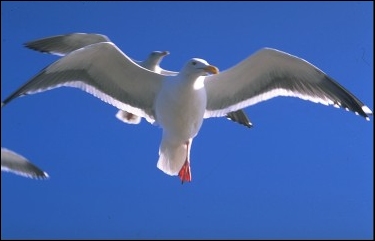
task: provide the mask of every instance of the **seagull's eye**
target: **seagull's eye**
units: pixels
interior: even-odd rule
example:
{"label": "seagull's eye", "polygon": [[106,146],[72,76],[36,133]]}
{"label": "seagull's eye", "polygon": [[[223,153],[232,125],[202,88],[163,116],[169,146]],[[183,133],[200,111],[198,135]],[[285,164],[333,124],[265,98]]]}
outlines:
{"label": "seagull's eye", "polygon": [[198,63],[194,61],[193,60],[192,65],[196,65]]}

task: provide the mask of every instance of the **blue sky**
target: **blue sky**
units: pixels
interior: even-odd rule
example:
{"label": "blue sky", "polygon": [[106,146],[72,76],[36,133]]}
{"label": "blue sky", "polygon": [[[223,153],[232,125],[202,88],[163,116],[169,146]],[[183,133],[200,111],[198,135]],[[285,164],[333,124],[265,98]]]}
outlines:
{"label": "blue sky", "polygon": [[[1,234],[3,239],[24,238],[87,238],[185,239],[189,238],[310,239],[373,239],[373,118],[369,121],[346,111],[293,98],[276,98],[245,109],[255,128],[249,129],[222,118],[206,119],[194,142],[191,150],[192,182],[181,185],[178,177],[168,176],[156,168],[161,129],[143,121],[138,125],[126,125],[115,118],[115,108],[84,92],[71,88],[61,88],[16,99],[1,111],[1,145],[23,155],[47,172],[51,178],[45,181],[28,179],[8,173],[1,173]],[[167,50],[172,53],[162,61],[162,67],[178,71],[187,60],[194,57],[202,58],[224,71],[263,47],[272,47],[301,57],[317,66],[349,90],[373,110],[373,41],[373,2],[368,2],[233,2],[1,2],[1,55],[2,60],[1,95],[2,100],[44,67],[59,58],[25,49],[22,44],[28,41],[48,36],[76,32],[104,33],[129,56],[138,60],[144,59],[152,50]]]}

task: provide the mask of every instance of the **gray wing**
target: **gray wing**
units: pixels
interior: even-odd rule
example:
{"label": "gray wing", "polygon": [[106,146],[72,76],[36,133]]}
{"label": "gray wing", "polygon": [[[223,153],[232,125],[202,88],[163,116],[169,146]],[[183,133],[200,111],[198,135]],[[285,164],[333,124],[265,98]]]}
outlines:
{"label": "gray wing", "polygon": [[47,173],[43,171],[39,168],[30,162],[24,157],[14,152],[2,147],[1,150],[1,170],[11,172],[16,174],[19,175],[31,178],[39,178],[44,179],[49,177]]}
{"label": "gray wing", "polygon": [[111,42],[102,42],[84,47],[69,54],[55,62],[43,70],[24,85],[4,100],[2,106],[8,103],[12,100],[23,95],[36,93],[63,86],[73,87],[78,88],[93,95],[101,100],[118,108],[146,118],[149,122],[154,122],[154,101],[161,87],[164,76],[147,70],[135,63]]}
{"label": "gray wing", "polygon": [[62,56],[88,45],[103,42],[111,42],[107,36],[99,34],[77,33],[72,33],[70,34],[62,35],[58,35],[50,37],[38,39],[33,41],[30,41],[24,44],[25,47],[38,51]]}
{"label": "gray wing", "polygon": [[230,69],[215,75],[207,76],[205,83],[208,98],[207,108],[205,114],[205,118],[218,116],[222,116],[229,112],[233,111],[279,96],[288,96],[295,97],[321,104],[344,108],[362,116],[369,120],[369,116],[373,112],[351,93],[319,69],[305,60],[278,50],[266,48],[257,52]]}

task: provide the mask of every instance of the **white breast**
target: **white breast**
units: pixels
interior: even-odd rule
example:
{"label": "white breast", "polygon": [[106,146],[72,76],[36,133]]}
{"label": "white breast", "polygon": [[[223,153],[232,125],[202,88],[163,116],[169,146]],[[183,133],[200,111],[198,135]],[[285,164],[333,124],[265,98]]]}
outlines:
{"label": "white breast", "polygon": [[157,98],[155,108],[157,121],[163,129],[164,133],[177,139],[175,141],[185,141],[196,136],[202,124],[207,102],[207,98],[203,83],[204,78],[199,77],[196,81],[192,82],[183,81],[185,82],[178,81],[175,76],[173,79],[165,83]]}

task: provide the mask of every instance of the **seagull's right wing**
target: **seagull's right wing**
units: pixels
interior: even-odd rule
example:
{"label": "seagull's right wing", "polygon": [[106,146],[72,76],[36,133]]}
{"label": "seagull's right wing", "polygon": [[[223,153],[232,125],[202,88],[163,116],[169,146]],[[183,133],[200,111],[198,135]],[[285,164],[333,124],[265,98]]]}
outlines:
{"label": "seagull's right wing", "polygon": [[75,87],[87,92],[104,101],[118,108],[135,114],[145,118],[152,123],[155,119],[154,114],[154,102],[157,95],[162,86],[162,82],[165,76],[155,73],[144,68],[135,63],[118,48],[117,46],[110,42],[100,42],[102,43],[93,44],[74,51],[47,67],[3,101],[2,106],[14,99],[23,95],[36,93],[63,86]]}
{"label": "seagull's right wing", "polygon": [[99,34],[75,33],[71,33],[73,34],[60,35],[44,38],[39,39],[25,43],[25,47],[38,51],[57,55],[62,56],[66,55],[76,50],[89,45],[102,42],[111,42],[107,36]]}
{"label": "seagull's right wing", "polygon": [[1,170],[11,172],[16,174],[19,175],[31,178],[47,178],[49,177],[47,173],[43,171],[36,166],[30,162],[24,157],[14,152],[2,147],[1,150]]}

